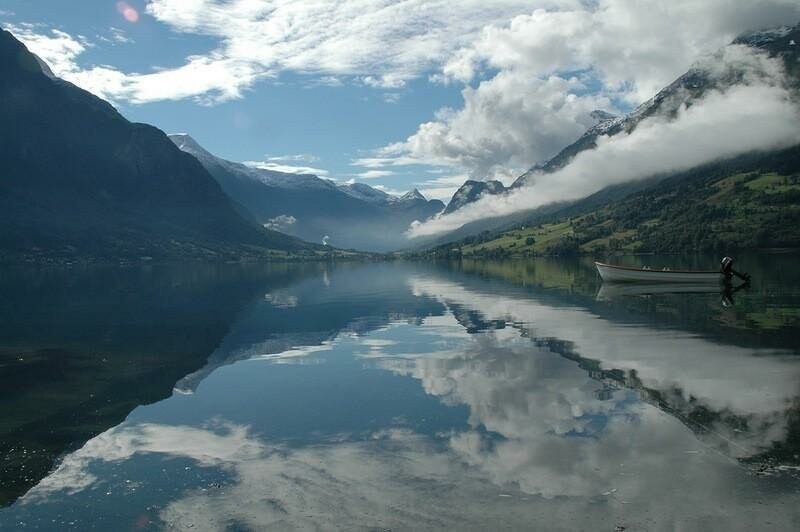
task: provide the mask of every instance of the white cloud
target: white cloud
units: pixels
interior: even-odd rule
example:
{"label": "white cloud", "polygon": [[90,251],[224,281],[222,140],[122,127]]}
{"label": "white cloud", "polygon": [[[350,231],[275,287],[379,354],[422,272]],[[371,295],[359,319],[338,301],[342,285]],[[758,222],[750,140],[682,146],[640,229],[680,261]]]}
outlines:
{"label": "white cloud", "polygon": [[377,156],[372,157],[357,158],[351,161],[351,165],[374,169],[378,169],[386,167],[418,165],[424,163],[419,159],[408,156],[393,156],[391,147],[378,151]]}
{"label": "white cloud", "polygon": [[357,174],[357,177],[364,179],[372,179],[385,177],[390,176],[395,174],[395,172],[387,170],[370,170]]}
{"label": "white cloud", "polygon": [[733,3],[727,0],[709,0],[702,2],[690,0],[629,2],[625,0],[601,0],[595,4],[585,3],[576,8],[546,11],[541,9],[516,17],[506,26],[488,25],[474,44],[459,51],[442,69],[446,78],[468,81],[484,66],[504,71],[521,70],[539,76],[568,71],[591,69],[593,74],[608,90],[617,90],[637,102],[649,97],[680,74],[701,55],[711,52],[725,45],[742,32],[794,22],[800,19],[800,5],[790,0],[767,0]]}
{"label": "white cloud", "polygon": [[221,49],[228,56],[256,63],[266,68],[329,75],[356,76],[362,83],[373,86],[396,88],[445,62],[454,49],[469,44],[487,23],[506,21],[517,14],[528,12],[535,6],[551,5],[555,2],[534,2],[518,0],[500,0],[492,2],[466,1],[455,10],[446,0],[411,0],[403,2],[388,2],[377,0],[354,2],[326,1],[316,2],[247,1],[181,0],[153,0],[146,11],[158,20],[171,26],[177,31],[210,35],[222,39]]}
{"label": "white cloud", "polygon": [[329,171],[324,169],[307,166],[301,166],[282,164],[269,160],[267,161],[246,161],[241,163],[247,166],[260,169],[286,173],[301,174],[312,174],[323,177],[329,176]]}
{"label": "white cloud", "polygon": [[289,155],[267,156],[265,161],[274,162],[298,162],[313,163],[318,161],[320,159],[316,156],[311,154],[293,154]]}
{"label": "white cloud", "polygon": [[43,30],[42,26],[31,24],[5,24],[3,28],[9,31],[20,40],[34,53],[47,63],[55,75],[62,77],[67,77],[77,72],[76,58],[90,46],[87,40],[82,36],[73,37],[67,33],[57,29],[53,29],[48,33],[39,33]]}
{"label": "white cloud", "polygon": [[[800,7],[788,0],[733,3],[726,0],[658,2],[654,0],[632,4],[621,0],[601,0],[598,4],[567,0],[500,0],[492,2],[465,1],[454,10],[446,0],[409,0],[393,3],[380,0],[303,2],[259,0],[154,0],[147,4],[146,13],[179,32],[210,36],[219,40],[218,47],[189,56],[184,65],[151,73],[124,73],[110,67],[77,68],[75,50],[65,59],[73,63],[66,69],[54,69],[102,96],[137,103],[168,99],[199,98],[203,103],[238,98],[259,79],[289,71],[317,76],[320,82],[339,84],[344,77],[377,88],[401,88],[410,80],[431,74],[438,79],[470,80],[482,68],[523,71],[545,79],[551,74],[579,68],[591,68],[607,87],[616,87],[641,99],[682,71],[698,54],[712,50],[746,29],[783,23],[800,17]],[[33,36],[24,36],[38,54],[48,39],[72,38],[62,32]]]}
{"label": "white cloud", "polygon": [[391,104],[395,104],[399,102],[402,96],[402,94],[398,92],[387,92],[382,95],[384,102]]}
{"label": "white cloud", "polygon": [[112,27],[109,29],[111,36],[112,40],[117,43],[128,44],[136,42],[127,35],[125,31],[119,28]]}
{"label": "white cloud", "polygon": [[574,93],[584,88],[577,78],[565,79],[557,76],[541,79],[527,73],[503,71],[491,79],[482,82],[475,88],[467,87],[462,91],[464,106],[461,110],[442,109],[437,113],[436,120],[421,124],[417,132],[403,142],[386,147],[383,153],[431,164],[447,165],[466,169],[473,178],[481,179],[518,173],[534,161],[552,156],[561,148],[576,138],[595,122],[588,115],[597,108],[613,109],[612,101],[602,96],[587,94],[579,96]]}
{"label": "white cloud", "polygon": [[552,155],[585,131],[591,107],[614,111],[611,100],[638,104],[679,76],[699,57],[717,50],[745,31],[800,21],[800,4],[790,0],[768,0],[748,2],[678,0],[667,2],[659,1],[603,0],[561,5],[555,10],[534,9],[503,24],[489,23],[473,43],[457,50],[431,79],[442,82],[480,83],[463,91],[463,108],[440,110],[435,120],[424,122],[410,138],[386,147],[394,156],[415,159],[425,163],[448,164],[467,171],[473,178],[499,177],[517,174]]}
{"label": "white cloud", "polygon": [[146,74],[126,74],[110,66],[95,66],[82,70],[78,63],[78,57],[91,45],[83,36],[74,37],[58,29],[45,32],[37,25],[5,25],[8,29],[30,49],[48,64],[56,76],[63,78],[105,99],[112,101],[126,100],[136,104],[162,100],[176,100],[194,97],[199,103],[209,104],[241,97],[243,90],[267,74],[251,63],[224,57],[216,52],[206,56],[189,56],[185,65],[175,69],[166,69]]}
{"label": "white cloud", "polygon": [[[151,73],[125,73],[110,67],[79,68],[75,60],[81,51],[71,53],[69,68],[55,69],[56,73],[105,98],[142,103],[153,101],[196,98],[204,104],[238,98],[258,80],[286,71],[316,76],[321,84],[336,85],[344,78],[379,89],[396,89],[445,63],[456,48],[469,45],[487,23],[501,23],[532,8],[531,2],[523,0],[500,0],[490,3],[475,1],[464,2],[456,11],[446,0],[412,0],[396,3],[373,0],[358,2],[292,2],[261,0],[152,0],[146,7],[147,14],[178,32],[210,36],[219,39],[218,47],[189,56],[184,65]],[[47,41],[69,35],[41,34],[34,39],[29,35],[18,35],[37,53]],[[554,2],[544,1],[533,5],[546,5]]]}
{"label": "white cloud", "polygon": [[296,217],[289,215],[284,214],[273,218],[269,219],[267,223],[263,224],[265,228],[274,230],[279,231],[283,231],[294,225],[297,221]]}
{"label": "white cloud", "polygon": [[550,174],[541,174],[534,177],[535,184],[504,195],[486,197],[455,212],[411,227],[410,236],[432,235],[453,230],[469,222],[484,218],[504,216],[558,201],[579,199],[610,185],[658,174],[685,170],[704,163],[750,151],[764,150],[789,146],[800,142],[800,116],[790,94],[782,85],[783,78],[778,61],[768,59],[763,54],[750,52],[745,47],[731,46],[712,62],[723,76],[722,64],[743,72],[752,84],[741,84],[723,91],[713,89],[705,98],[679,110],[677,117],[671,121],[659,116],[643,120],[632,133],[599,138],[596,149],[580,153],[563,169]]}

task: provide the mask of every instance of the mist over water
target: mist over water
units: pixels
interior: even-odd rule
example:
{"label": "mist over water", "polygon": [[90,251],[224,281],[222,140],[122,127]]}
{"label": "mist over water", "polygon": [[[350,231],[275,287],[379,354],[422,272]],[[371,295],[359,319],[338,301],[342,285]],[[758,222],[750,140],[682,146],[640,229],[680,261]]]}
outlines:
{"label": "mist over water", "polygon": [[[53,530],[103,528],[224,530],[273,528],[528,529],[792,529],[798,524],[800,405],[800,290],[790,254],[740,257],[736,266],[755,277],[749,290],[675,293],[668,290],[603,287],[589,261],[543,259],[503,262],[336,264],[3,270],[0,279],[0,403],[4,413],[0,427],[0,527]],[[657,267],[714,267],[717,257],[688,256],[629,259]]]}

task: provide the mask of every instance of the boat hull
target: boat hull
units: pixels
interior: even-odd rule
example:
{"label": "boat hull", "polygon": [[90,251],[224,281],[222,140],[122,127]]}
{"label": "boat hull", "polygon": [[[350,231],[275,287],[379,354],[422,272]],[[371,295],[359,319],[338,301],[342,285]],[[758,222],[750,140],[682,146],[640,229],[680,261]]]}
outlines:
{"label": "boat hull", "polygon": [[724,277],[721,272],[713,271],[695,271],[661,270],[639,269],[612,265],[596,262],[595,264],[600,275],[604,282],[626,282],[649,283],[719,283]]}

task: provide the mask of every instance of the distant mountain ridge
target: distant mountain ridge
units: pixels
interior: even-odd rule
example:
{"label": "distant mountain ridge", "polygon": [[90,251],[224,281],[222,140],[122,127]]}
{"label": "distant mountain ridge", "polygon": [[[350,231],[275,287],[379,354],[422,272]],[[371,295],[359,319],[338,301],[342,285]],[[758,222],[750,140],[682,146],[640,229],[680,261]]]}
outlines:
{"label": "distant mountain ridge", "polygon": [[169,137],[177,147],[197,158],[231,198],[251,213],[255,220],[266,226],[312,242],[321,242],[327,235],[331,244],[340,247],[371,251],[388,251],[405,246],[406,241],[403,234],[413,221],[426,219],[442,211],[445,205],[439,200],[427,200],[416,188],[401,197],[394,196],[363,183],[339,184],[312,174],[297,174],[280,172],[225,160],[210,153],[187,134],[174,134]]}
{"label": "distant mountain ridge", "polygon": [[229,259],[262,254],[270,250],[306,250],[311,246],[295,238],[267,230],[244,218],[198,161],[175,148],[163,132],[150,125],[129,122],[107,102],[67,82],[54,77],[47,67],[8,32],[0,29],[0,227],[0,257],[53,258],[194,258]]}

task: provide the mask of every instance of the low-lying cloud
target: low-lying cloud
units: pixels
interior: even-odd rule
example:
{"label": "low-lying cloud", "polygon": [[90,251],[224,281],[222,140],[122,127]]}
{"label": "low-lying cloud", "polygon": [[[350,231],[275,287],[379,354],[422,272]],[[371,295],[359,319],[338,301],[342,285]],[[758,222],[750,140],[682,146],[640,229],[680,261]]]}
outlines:
{"label": "low-lying cloud", "polygon": [[[696,166],[748,152],[781,148],[800,143],[800,115],[789,91],[785,86],[780,64],[760,53],[754,53],[741,46],[729,47],[720,60],[743,74],[751,82],[720,90],[712,90],[703,99],[681,108],[673,121],[658,115],[644,120],[630,133],[599,137],[596,149],[580,153],[564,168],[553,173],[534,175],[534,184],[500,196],[488,196],[451,214],[413,225],[407,235],[415,237],[445,233],[480,219],[505,216],[560,201],[576,200],[598,191],[607,186],[661,174],[682,171]],[[718,65],[712,75],[725,76],[729,71]]]}
{"label": "low-lying cloud", "polygon": [[279,231],[283,231],[287,229],[296,224],[297,218],[290,215],[283,214],[276,217],[269,219],[267,223],[263,224],[265,228],[274,230]]}

